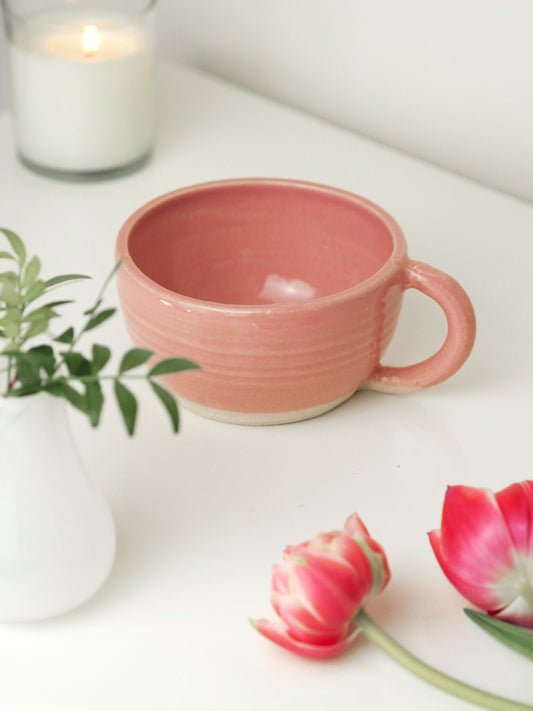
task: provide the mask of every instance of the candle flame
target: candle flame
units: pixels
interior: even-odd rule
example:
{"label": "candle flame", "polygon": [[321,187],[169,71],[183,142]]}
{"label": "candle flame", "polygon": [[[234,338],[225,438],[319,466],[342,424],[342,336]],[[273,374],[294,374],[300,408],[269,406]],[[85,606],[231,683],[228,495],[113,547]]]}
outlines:
{"label": "candle flame", "polygon": [[97,53],[101,45],[101,36],[98,28],[94,25],[86,25],[83,29],[83,36],[82,43],[83,51],[86,56],[92,56]]}

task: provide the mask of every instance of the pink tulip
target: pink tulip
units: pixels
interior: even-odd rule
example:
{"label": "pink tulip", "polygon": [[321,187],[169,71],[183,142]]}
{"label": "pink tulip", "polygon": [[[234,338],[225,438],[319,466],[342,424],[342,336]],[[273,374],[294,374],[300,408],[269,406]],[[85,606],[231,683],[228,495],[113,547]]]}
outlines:
{"label": "pink tulip", "polygon": [[253,623],[264,636],[295,653],[311,658],[326,658],[339,654],[352,642],[359,630],[353,619],[359,609],[379,593],[389,581],[390,573],[385,555],[380,545],[370,538],[368,531],[357,515],[353,514],[348,518],[343,531],[322,534],[308,542],[286,548],[284,552],[284,563],[273,566],[271,597],[272,605],[285,624],[275,623],[262,619]]}
{"label": "pink tulip", "polygon": [[[273,622],[263,619],[251,622],[262,635],[289,651],[308,658],[323,659],[335,656],[347,648],[360,631],[392,658],[423,680],[450,694],[488,709],[505,709],[509,711],[533,711],[533,707],[494,695],[446,675],[417,658],[387,634],[366,612],[364,605],[374,598],[389,582],[390,574],[384,551],[370,536],[358,515],[354,514],[348,518],[343,531],[322,534],[308,542],[295,546],[288,546],[284,552],[284,563],[273,567],[271,601],[282,622]],[[513,529],[513,540],[524,541],[529,537],[529,551],[533,532],[533,523],[530,486],[528,504],[522,508],[529,511],[529,525],[526,530],[518,526]]]}
{"label": "pink tulip", "polygon": [[533,480],[510,485],[496,494],[489,490],[460,486],[449,487],[444,501],[441,530],[434,530],[429,534],[431,545],[439,563],[448,579],[464,597],[490,615],[520,625],[533,627]]}

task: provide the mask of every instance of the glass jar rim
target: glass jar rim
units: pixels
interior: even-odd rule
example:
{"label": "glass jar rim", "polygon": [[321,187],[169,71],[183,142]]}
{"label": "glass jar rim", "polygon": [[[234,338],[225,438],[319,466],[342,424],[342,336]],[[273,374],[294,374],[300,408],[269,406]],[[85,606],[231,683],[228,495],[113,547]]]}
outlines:
{"label": "glass jar rim", "polygon": [[[150,12],[156,5],[159,0],[146,0],[141,7],[133,10],[129,9],[122,11],[120,17],[115,20],[110,20],[105,22],[106,25],[121,24],[124,22],[124,18],[133,19],[140,17]],[[37,14],[43,12],[42,10],[22,12],[13,7],[14,3],[10,0],[1,0],[2,7],[6,15],[6,20],[9,19],[23,23],[29,20]],[[90,11],[93,10],[105,10],[105,3],[99,4],[92,7],[85,5],[80,5],[69,3],[65,3],[64,8],[70,11],[78,9]],[[49,9],[51,11],[61,11],[62,5],[58,3],[54,3]],[[50,21],[51,26],[64,23],[56,23]]]}

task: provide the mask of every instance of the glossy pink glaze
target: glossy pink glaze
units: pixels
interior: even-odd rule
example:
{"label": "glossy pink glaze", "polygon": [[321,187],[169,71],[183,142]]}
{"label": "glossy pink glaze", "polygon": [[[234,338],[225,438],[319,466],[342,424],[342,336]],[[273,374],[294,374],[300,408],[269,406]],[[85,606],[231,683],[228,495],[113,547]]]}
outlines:
{"label": "glossy pink glaze", "polygon": [[[185,404],[209,416],[244,423],[273,423],[305,418],[335,406],[362,386],[399,392],[433,385],[451,375],[464,362],[474,342],[475,320],[469,299],[456,281],[432,268],[408,260],[404,237],[397,223],[382,209],[360,197],[328,187],[294,181],[267,179],[242,179],[197,185],[161,196],[136,211],[123,225],[117,240],[117,257],[124,261],[118,275],[118,288],[125,320],[133,341],[163,357],[177,355],[195,360],[203,370],[168,377],[167,384],[175,390]],[[432,359],[406,369],[381,368],[379,361],[395,329],[405,288],[418,288],[439,302],[447,315],[449,331],[445,344]]]}

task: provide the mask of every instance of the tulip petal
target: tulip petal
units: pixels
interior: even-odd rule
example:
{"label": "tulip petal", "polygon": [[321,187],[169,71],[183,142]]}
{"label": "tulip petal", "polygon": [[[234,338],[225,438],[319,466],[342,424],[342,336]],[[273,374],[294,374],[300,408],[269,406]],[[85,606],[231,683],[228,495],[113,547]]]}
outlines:
{"label": "tulip petal", "polygon": [[448,487],[444,503],[441,532],[441,548],[444,556],[452,567],[455,574],[471,585],[488,585],[497,583],[503,574],[514,567],[512,539],[494,495],[490,490],[460,486]]}
{"label": "tulip petal", "polygon": [[455,569],[453,561],[448,559],[442,545],[442,535],[440,530],[434,530],[428,534],[431,545],[438,562],[444,573],[453,586],[467,599],[478,607],[487,611],[497,611],[510,602],[512,595],[506,597],[502,597],[501,591],[493,586],[481,583],[480,584],[470,583],[463,578],[460,572]]}
{"label": "tulip petal", "polygon": [[[362,550],[370,565],[372,570],[373,583],[372,588],[369,594],[365,599],[365,603],[374,598],[380,591],[384,589],[390,580],[391,575],[385,552],[379,544],[371,538],[369,533],[366,527],[358,515],[354,513],[345,521],[344,531]],[[348,557],[347,549],[343,549],[342,554]],[[354,566],[360,564],[354,560]],[[342,543],[344,539],[339,538],[339,542]]]}
{"label": "tulip petal", "polygon": [[533,557],[533,481],[525,481],[525,482],[513,484],[495,495],[496,500],[506,523],[514,546],[518,553],[524,554]]}
{"label": "tulip petal", "polygon": [[362,521],[356,513],[351,514],[345,522],[344,529],[344,533],[348,536],[353,538],[362,537],[366,538],[370,538],[370,535],[366,527]]}
{"label": "tulip petal", "polygon": [[370,562],[361,548],[357,541],[350,537],[345,535],[339,535],[332,545],[332,550],[338,558],[348,564],[352,568],[352,573],[357,572],[361,578],[371,577],[372,571]]}
{"label": "tulip petal", "polygon": [[340,626],[331,628],[325,625],[304,607],[297,596],[277,596],[272,592],[271,599],[272,604],[279,617],[286,623],[293,638],[297,640],[314,644],[332,644],[338,642],[347,634],[348,623],[344,622]]}
{"label": "tulip petal", "polygon": [[303,657],[315,659],[327,659],[338,655],[344,651],[353,641],[359,632],[359,628],[355,626],[344,639],[334,644],[328,645],[315,645],[295,640],[290,634],[287,628],[280,624],[275,623],[265,619],[251,620],[252,625],[264,636],[275,643],[284,648]]}
{"label": "tulip petal", "polygon": [[337,627],[353,616],[370,590],[372,585],[371,570],[367,562],[364,572],[354,571],[349,565],[332,557],[316,556],[306,553],[306,565],[293,565],[292,570],[292,579],[294,583],[295,591],[304,607],[313,614],[328,627]]}
{"label": "tulip petal", "polygon": [[284,564],[272,566],[272,591],[281,594],[290,594],[290,585],[289,576],[287,568]]}

